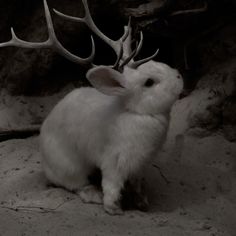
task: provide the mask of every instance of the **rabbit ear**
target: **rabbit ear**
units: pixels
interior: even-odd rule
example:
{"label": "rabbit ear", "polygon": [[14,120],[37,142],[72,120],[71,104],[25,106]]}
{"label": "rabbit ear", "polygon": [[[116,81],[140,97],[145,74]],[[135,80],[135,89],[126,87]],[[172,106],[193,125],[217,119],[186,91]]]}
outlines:
{"label": "rabbit ear", "polygon": [[118,96],[123,95],[126,90],[124,86],[124,76],[119,72],[109,67],[105,66],[99,66],[97,67],[89,70],[86,75],[87,78],[94,87],[99,91],[107,95],[116,96]]}

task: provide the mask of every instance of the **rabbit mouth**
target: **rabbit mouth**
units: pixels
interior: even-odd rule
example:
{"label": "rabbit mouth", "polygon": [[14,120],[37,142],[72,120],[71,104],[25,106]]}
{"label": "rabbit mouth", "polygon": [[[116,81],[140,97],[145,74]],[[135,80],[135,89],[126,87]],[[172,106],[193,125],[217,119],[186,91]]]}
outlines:
{"label": "rabbit mouth", "polygon": [[179,99],[182,99],[188,96],[190,92],[188,91],[190,90],[184,89],[183,90],[180,94],[179,97]]}

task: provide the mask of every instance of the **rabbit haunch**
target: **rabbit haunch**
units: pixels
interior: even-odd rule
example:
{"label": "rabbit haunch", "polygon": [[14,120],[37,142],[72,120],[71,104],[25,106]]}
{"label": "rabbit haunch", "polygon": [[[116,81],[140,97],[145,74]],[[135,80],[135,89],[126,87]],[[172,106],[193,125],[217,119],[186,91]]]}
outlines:
{"label": "rabbit haunch", "polygon": [[[99,66],[88,71],[87,76],[94,88],[79,88],[70,93],[56,105],[43,124],[40,137],[41,147],[43,158],[43,166],[47,177],[54,183],[69,189],[77,189],[84,200],[90,202],[103,202],[105,210],[109,213],[116,214],[120,211],[117,201],[119,200],[121,188],[126,180],[140,171],[145,163],[149,161],[154,153],[158,151],[165,140],[169,122],[169,114],[172,106],[177,99],[182,90],[183,84],[181,77],[177,71],[162,63],[150,61],[134,69],[125,66],[123,74],[107,66]],[[91,187],[92,191],[83,191],[88,185],[88,176],[95,167],[101,168],[102,174],[103,199],[92,200],[96,198],[90,194],[102,197]]]}

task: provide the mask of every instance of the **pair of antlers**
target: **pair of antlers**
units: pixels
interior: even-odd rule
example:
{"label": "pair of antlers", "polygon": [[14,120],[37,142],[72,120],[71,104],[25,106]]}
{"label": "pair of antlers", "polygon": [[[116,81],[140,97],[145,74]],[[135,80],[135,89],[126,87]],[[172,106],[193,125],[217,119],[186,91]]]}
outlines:
{"label": "pair of antlers", "polygon": [[[80,22],[84,23],[100,38],[114,50],[117,56],[117,60],[113,68],[120,70],[126,65],[133,68],[136,68],[140,65],[154,58],[158,54],[158,49],[152,56],[138,61],[134,61],[134,57],[139,53],[142,47],[143,43],[143,35],[140,31],[140,40],[135,49],[132,52],[131,43],[131,30],[130,19],[128,25],[124,27],[124,33],[121,38],[117,40],[113,40],[109,38],[100,31],[95,24],[91,16],[88,5],[87,0],[82,0],[85,11],[85,16],[82,18],[66,15],[54,9],[53,9],[55,13],[63,18],[68,19],[75,22]],[[44,1],[44,8],[48,31],[49,36],[47,40],[43,42],[29,42],[21,39],[17,37],[12,27],[11,29],[12,39],[4,43],[0,43],[0,47],[5,47],[12,46],[26,48],[51,48],[62,56],[71,61],[79,64],[91,67],[95,67],[96,66],[92,63],[95,56],[95,45],[92,35],[91,38],[92,47],[91,54],[86,58],[82,58],[75,55],[70,52],[58,41],[54,28],[49,8],[46,0],[42,0]]]}

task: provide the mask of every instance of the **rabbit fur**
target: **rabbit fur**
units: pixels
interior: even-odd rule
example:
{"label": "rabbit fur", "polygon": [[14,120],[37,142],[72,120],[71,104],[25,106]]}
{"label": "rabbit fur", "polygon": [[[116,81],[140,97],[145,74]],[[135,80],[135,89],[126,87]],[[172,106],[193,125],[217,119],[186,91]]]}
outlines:
{"label": "rabbit fur", "polygon": [[[140,171],[145,163],[150,160],[154,153],[159,150],[165,139],[168,128],[171,107],[178,98],[183,88],[183,81],[178,71],[163,63],[150,61],[134,69],[125,66],[123,73],[121,73],[107,66],[99,66],[88,71],[86,76],[94,88],[87,87],[76,89],[70,93],[56,105],[44,122],[41,128],[40,140],[43,168],[47,178],[55,184],[59,185],[71,190],[77,190],[81,198],[87,202],[102,202],[106,211],[111,214],[117,214],[121,213],[118,202],[121,190],[126,180]],[[102,175],[102,192],[89,185],[88,178],[94,167],[100,168]]]}

